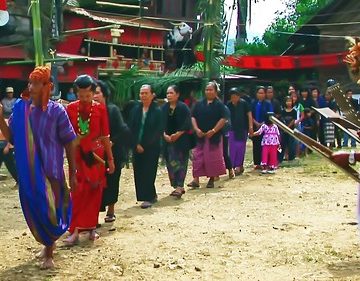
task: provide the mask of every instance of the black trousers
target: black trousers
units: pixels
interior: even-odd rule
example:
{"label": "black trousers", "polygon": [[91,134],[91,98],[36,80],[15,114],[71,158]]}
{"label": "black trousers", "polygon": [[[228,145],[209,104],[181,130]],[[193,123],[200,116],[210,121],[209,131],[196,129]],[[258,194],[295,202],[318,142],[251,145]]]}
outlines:
{"label": "black trousers", "polygon": [[262,150],[261,142],[262,140],[262,136],[254,136],[252,137],[253,147],[253,159],[254,165],[259,165],[261,164]]}
{"label": "black trousers", "polygon": [[157,147],[148,148],[141,154],[134,152],[133,155],[133,166],[137,201],[152,201],[157,198],[155,186],[155,181],[157,172],[159,156],[160,152],[160,147],[156,146]]}
{"label": "black trousers", "polygon": [[223,156],[226,168],[226,169],[230,169],[234,168],[232,166],[231,160],[229,154],[229,137],[224,135],[223,136]]}
{"label": "black trousers", "polygon": [[100,211],[102,212],[106,210],[105,207],[113,204],[117,203],[119,194],[120,180],[121,172],[123,165],[124,164],[120,161],[115,161],[115,169],[113,174],[108,174],[106,175],[107,185],[103,192],[102,202]]}
{"label": "black trousers", "polygon": [[0,168],[3,162],[4,162],[7,169],[15,181],[18,182],[18,177],[15,162],[14,154],[14,150],[12,149],[6,154],[4,154],[3,149],[4,148],[0,148]]}

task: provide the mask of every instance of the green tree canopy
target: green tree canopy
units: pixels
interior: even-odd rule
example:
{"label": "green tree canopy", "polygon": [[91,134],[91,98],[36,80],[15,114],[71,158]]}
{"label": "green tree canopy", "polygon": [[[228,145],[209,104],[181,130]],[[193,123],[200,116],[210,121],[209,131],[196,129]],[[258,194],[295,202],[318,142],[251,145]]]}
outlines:
{"label": "green tree canopy", "polygon": [[253,42],[237,44],[235,48],[237,53],[238,52],[246,53],[250,55],[279,55],[287,49],[289,36],[291,35],[279,33],[280,32],[288,32],[293,33],[304,24],[310,20],[316,13],[334,0],[290,0],[285,2],[287,8],[283,11],[278,11],[275,19],[266,30],[262,38],[255,38]]}

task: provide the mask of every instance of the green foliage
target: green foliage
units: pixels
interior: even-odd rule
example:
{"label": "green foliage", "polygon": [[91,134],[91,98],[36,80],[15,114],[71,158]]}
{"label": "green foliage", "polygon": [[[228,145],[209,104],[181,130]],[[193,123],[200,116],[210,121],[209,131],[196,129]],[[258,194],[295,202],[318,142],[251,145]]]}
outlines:
{"label": "green foliage", "polygon": [[111,77],[111,78],[107,80],[110,90],[112,94],[111,98],[114,103],[121,107],[123,105],[128,101],[134,99],[134,98],[133,94],[131,90],[132,86],[136,80],[141,78],[142,76],[139,72],[137,68],[138,67],[134,67],[122,72],[120,76],[115,77]]}
{"label": "green foliage", "polygon": [[196,81],[198,80],[197,84],[200,84],[199,72],[193,69],[183,68],[177,70],[171,73],[168,73],[162,76],[159,76],[140,74],[137,68],[135,67],[124,72],[119,76],[114,76],[107,80],[109,86],[112,93],[112,102],[116,104],[120,107],[126,104],[130,100],[134,100],[138,99],[138,96],[141,86],[145,84],[149,84],[153,86],[152,87],[158,98],[165,98],[166,94],[166,91],[169,86],[174,84],[178,85],[183,82]]}
{"label": "green foliage", "polygon": [[306,23],[309,20],[321,9],[329,4],[335,0],[290,0],[286,2],[286,10],[291,12],[287,15],[283,12],[278,13],[278,18],[285,16],[288,20],[288,25],[295,29]]}
{"label": "green foliage", "polygon": [[239,44],[236,47],[236,53],[240,50],[250,55],[280,55],[287,49],[289,36],[291,35],[278,33],[281,32],[288,32],[293,33],[300,27],[307,22],[320,10],[335,0],[290,0],[286,2],[286,10],[278,12],[276,17],[272,24],[266,29],[262,38],[255,38],[253,42],[249,43]]}
{"label": "green foliage", "polygon": [[249,43],[239,43],[235,45],[235,54],[238,55],[269,55],[271,54],[271,50],[263,41],[263,40],[258,37],[255,37],[253,41]]}

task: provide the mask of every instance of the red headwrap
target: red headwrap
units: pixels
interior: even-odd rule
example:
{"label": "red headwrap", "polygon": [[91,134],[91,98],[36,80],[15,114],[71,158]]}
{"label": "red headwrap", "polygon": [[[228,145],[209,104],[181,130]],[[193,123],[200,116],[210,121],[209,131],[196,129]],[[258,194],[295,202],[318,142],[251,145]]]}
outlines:
{"label": "red headwrap", "polygon": [[37,66],[29,76],[29,80],[34,81],[42,82],[43,86],[41,96],[41,103],[42,109],[44,112],[47,108],[47,106],[52,88],[53,88],[53,83],[51,83],[51,71],[50,67],[46,66]]}

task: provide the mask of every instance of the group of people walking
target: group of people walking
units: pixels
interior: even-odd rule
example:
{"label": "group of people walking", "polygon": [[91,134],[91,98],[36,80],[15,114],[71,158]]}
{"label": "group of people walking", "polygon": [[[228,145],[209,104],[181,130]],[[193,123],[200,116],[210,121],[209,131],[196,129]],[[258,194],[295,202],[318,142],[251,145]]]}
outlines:
{"label": "group of people walking", "polygon": [[[193,104],[191,108],[180,100],[180,93],[176,84],[167,87],[167,101],[159,108],[151,85],[142,85],[139,95],[140,101],[135,104],[125,124],[118,107],[110,102],[110,92],[106,84],[87,75],[81,75],[73,82],[77,100],[69,104],[66,109],[61,105],[49,99],[52,86],[49,67],[37,67],[30,75],[28,88],[14,106],[7,123],[5,107],[0,107],[0,129],[7,141],[11,141],[14,146],[21,205],[28,225],[36,240],[45,246],[38,256],[43,259],[42,268],[53,268],[53,253],[56,240],[67,231],[71,234],[63,241],[69,246],[79,242],[79,232],[89,232],[89,240],[95,240],[99,237],[96,231],[100,211],[106,211],[105,222],[112,222],[116,219],[115,206],[118,199],[120,176],[127,157],[127,151],[131,149],[137,201],[141,201],[141,208],[150,208],[157,200],[155,183],[160,153],[165,158],[171,189],[170,195],[180,199],[186,191],[184,187],[191,153],[192,155],[192,181],[187,185],[192,189],[200,188],[200,177],[208,177],[207,188],[213,188],[219,177],[228,171],[230,179],[244,173],[244,162],[247,138],[251,137],[253,144],[253,160],[256,169],[261,168],[263,173],[273,173],[284,158],[292,160],[296,154],[295,142],[291,137],[281,133],[269,117],[273,115],[281,119],[291,128],[298,127],[310,133],[317,119],[311,110],[312,103],[308,101],[304,91],[299,98],[291,86],[283,107],[273,96],[273,87],[257,87],[255,100],[249,102],[248,96],[237,88],[230,89],[226,104],[222,101],[218,84],[213,81],[206,85],[204,98]],[[66,153],[69,170],[67,184],[64,169],[64,149]]]}

